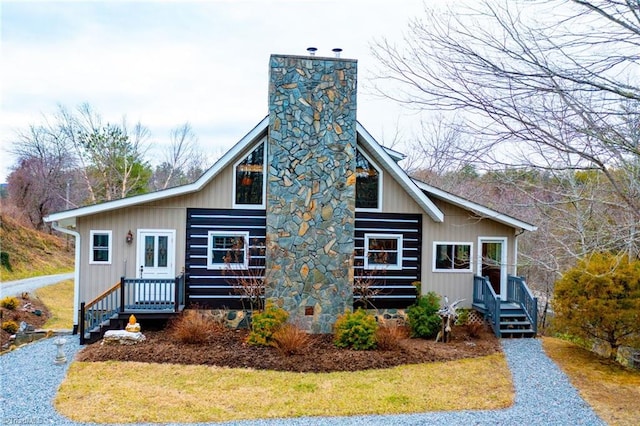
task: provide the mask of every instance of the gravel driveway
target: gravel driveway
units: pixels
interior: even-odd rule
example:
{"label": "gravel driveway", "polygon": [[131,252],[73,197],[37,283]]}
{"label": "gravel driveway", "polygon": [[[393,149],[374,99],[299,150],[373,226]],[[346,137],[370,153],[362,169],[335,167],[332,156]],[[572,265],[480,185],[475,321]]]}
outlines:
{"label": "gravel driveway", "polygon": [[65,280],[74,278],[74,272],[70,273],[52,275],[41,276],[19,280],[3,282],[0,285],[0,289],[2,296],[17,296],[24,292],[32,292],[39,288],[52,285]]}
{"label": "gravel driveway", "polygon": [[[513,378],[516,394],[514,406],[502,410],[433,412],[405,415],[280,419],[237,422],[225,424],[260,426],[265,425],[382,425],[584,425],[606,425],[585,402],[558,367],[545,355],[539,339],[503,339],[501,341]],[[0,424],[61,425],[78,425],[58,415],[51,405],[57,388],[65,376],[68,363],[61,366],[52,363],[57,355],[53,339],[37,341],[0,357],[0,367],[3,391],[0,397]],[[67,358],[72,359],[79,347],[77,336],[67,338],[65,349]],[[192,426],[221,423],[191,423]]]}

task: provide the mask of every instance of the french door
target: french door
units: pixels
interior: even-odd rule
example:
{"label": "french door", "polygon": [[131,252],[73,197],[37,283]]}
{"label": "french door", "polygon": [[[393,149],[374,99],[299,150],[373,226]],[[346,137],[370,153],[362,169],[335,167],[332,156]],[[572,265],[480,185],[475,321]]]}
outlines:
{"label": "french door", "polygon": [[[137,233],[137,278],[152,279],[175,279],[175,230],[160,230],[140,229]],[[136,285],[135,303],[154,304],[169,304],[174,302],[175,283],[171,282],[146,281]]]}
{"label": "french door", "polygon": [[136,273],[138,278],[175,278],[175,230],[143,230],[138,230],[137,240],[138,244],[137,266]]}

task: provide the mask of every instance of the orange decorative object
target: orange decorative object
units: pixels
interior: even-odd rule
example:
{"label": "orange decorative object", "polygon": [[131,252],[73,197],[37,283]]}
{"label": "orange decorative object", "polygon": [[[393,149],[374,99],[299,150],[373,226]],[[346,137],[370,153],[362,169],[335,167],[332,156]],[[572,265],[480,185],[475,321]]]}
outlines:
{"label": "orange decorative object", "polygon": [[132,314],[129,319],[129,324],[136,324],[137,320],[135,316]]}
{"label": "orange decorative object", "polygon": [[253,182],[253,180],[251,177],[247,176],[246,176],[242,178],[241,183],[242,186],[251,186]]}

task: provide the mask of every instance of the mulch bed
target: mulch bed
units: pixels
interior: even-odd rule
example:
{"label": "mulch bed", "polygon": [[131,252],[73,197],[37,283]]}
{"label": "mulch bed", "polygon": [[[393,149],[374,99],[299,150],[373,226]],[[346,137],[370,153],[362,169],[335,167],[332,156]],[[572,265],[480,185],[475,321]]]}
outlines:
{"label": "mulch bed", "polygon": [[96,343],[86,346],[75,358],[80,361],[129,361],[140,362],[207,365],[241,368],[298,372],[317,372],[352,371],[388,368],[401,365],[455,360],[489,355],[502,351],[498,339],[485,327],[477,337],[471,337],[466,326],[455,326],[452,339],[449,343],[436,342],[432,339],[407,338],[400,340],[398,349],[360,351],[337,348],[333,343],[333,335],[312,335],[310,343],[307,348],[294,355],[284,355],[272,347],[257,346],[245,344],[247,330],[225,330],[218,332],[204,344],[184,344],[172,339],[166,331],[143,331],[147,340],[132,346]]}
{"label": "mulch bed", "polygon": [[[29,293],[25,293],[23,297],[19,296],[17,297],[20,303],[16,309],[11,310],[0,307],[0,321],[3,325],[7,321],[13,321],[19,326],[23,321],[34,328],[39,330],[46,322],[50,315],[45,305],[38,299]],[[0,348],[4,347],[9,342],[11,334],[0,328]],[[40,315],[35,314],[40,311]]]}

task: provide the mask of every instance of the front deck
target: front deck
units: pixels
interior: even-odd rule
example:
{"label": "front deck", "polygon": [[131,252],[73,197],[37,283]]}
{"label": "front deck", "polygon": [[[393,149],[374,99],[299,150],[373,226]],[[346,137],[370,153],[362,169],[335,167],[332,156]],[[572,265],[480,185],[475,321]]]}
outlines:
{"label": "front deck", "polygon": [[132,314],[142,321],[147,320],[166,320],[182,312],[185,306],[185,289],[184,274],[172,279],[149,279],[127,278],[122,277],[120,281],[88,303],[81,303],[79,331],[81,344],[90,343],[101,338],[105,331],[111,329],[122,329]]}

